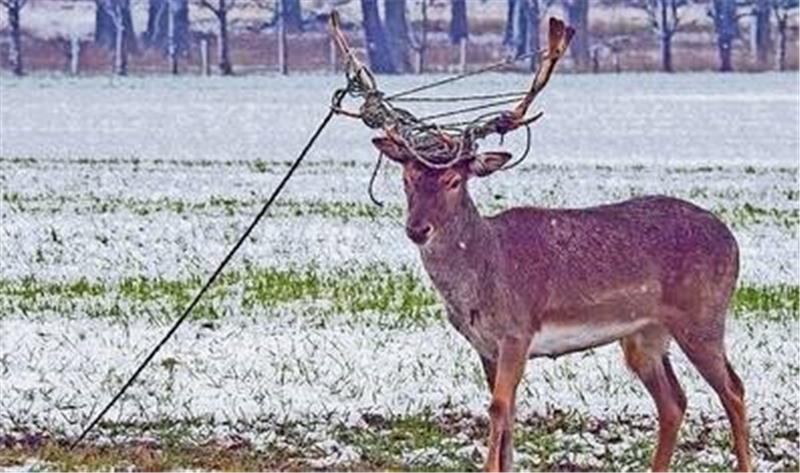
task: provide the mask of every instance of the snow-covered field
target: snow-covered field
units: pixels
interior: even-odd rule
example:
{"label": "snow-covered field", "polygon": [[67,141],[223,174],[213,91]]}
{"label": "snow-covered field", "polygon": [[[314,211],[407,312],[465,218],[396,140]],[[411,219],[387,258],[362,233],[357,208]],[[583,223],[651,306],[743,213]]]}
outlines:
{"label": "snow-covered field", "polygon": [[[0,243],[0,384],[0,433],[8,446],[29,435],[72,436],[108,400],[250,221],[322,116],[338,76],[297,77],[90,79],[4,77],[0,85],[0,182],[2,189]],[[376,154],[363,125],[341,118],[327,130],[276,206],[231,264],[229,277],[156,359],[93,439],[160,436],[159,423],[191,424],[191,441],[237,437],[267,451],[289,426],[303,425],[305,467],[341,467],[372,459],[368,446],[340,433],[377,430],[372,420],[423,418],[450,429],[454,411],[481,425],[488,398],[476,354],[443,320],[413,246],[403,237],[403,195],[397,169],[385,167],[375,186],[384,208],[372,206],[365,190]],[[797,306],[800,213],[797,74],[727,75],[642,75],[556,76],[537,106],[546,113],[535,129],[533,156],[518,169],[474,182],[471,188],[484,211],[493,212],[511,205],[586,206],[654,192],[689,199],[717,213],[731,225],[742,249],[740,288],[728,338],[729,355],[746,385],[758,468],[775,470],[797,467],[800,354]],[[655,420],[650,398],[622,365],[619,347],[609,346],[586,353],[531,363],[519,398],[523,440],[518,447],[522,468],[645,468]],[[720,468],[731,460],[721,405],[677,349],[674,363],[689,397],[690,408],[678,462],[685,467]],[[366,462],[373,467],[464,468],[483,447],[480,427],[396,454],[395,463]],[[554,432],[555,460],[542,452],[531,425],[559,409],[602,424],[598,434],[575,443],[568,432]],[[527,84],[524,75],[486,75],[447,90],[453,94],[521,89]],[[608,434],[615,423],[648,425],[644,430],[622,430],[624,450],[645,452],[628,463],[608,463]],[[388,91],[414,86],[419,77],[380,78]],[[507,147],[520,150],[523,136],[507,137]],[[702,436],[713,425],[713,440]]]}

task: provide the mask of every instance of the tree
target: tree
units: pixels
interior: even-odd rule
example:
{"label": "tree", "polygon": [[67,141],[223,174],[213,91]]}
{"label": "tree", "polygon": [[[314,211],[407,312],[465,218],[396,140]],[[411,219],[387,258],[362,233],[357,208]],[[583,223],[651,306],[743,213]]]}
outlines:
{"label": "tree", "polygon": [[466,0],[451,0],[451,19],[449,29],[449,35],[450,39],[453,44],[458,44],[464,39],[468,38],[469,32]]}
{"label": "tree", "polygon": [[570,51],[577,68],[581,70],[587,70],[590,63],[589,31],[588,24],[589,0],[562,0],[568,18],[568,22],[575,30],[575,35],[570,44]]}
{"label": "tree", "polygon": [[527,0],[513,0],[510,5],[512,9],[511,16],[512,23],[510,41],[509,45],[513,50],[515,57],[523,56],[528,53],[529,40],[528,42],[530,19],[529,21],[530,8]]}
{"label": "tree", "polygon": [[385,17],[386,31],[388,35],[392,62],[396,72],[403,73],[411,71],[411,64],[409,52],[409,35],[408,24],[406,18],[406,0],[386,0],[385,5]]}
{"label": "tree", "polygon": [[733,70],[732,63],[732,56],[733,42],[739,35],[738,21],[740,17],[736,0],[713,0],[710,8],[707,13],[713,20],[717,36],[717,42],[720,58],[720,72],[728,72]]}
{"label": "tree", "polygon": [[680,9],[688,4],[688,0],[635,0],[632,5],[647,12],[651,27],[659,39],[661,47],[661,58],[662,70],[666,72],[673,72],[672,53],[672,40],[674,35],[677,31],[680,23]]}
{"label": "tree", "polygon": [[780,70],[783,71],[787,69],[787,63],[786,59],[787,53],[787,33],[788,19],[791,11],[797,9],[800,4],[797,0],[772,0],[772,6],[776,19],[779,37],[778,61]]}
{"label": "tree", "polygon": [[361,0],[363,24],[367,51],[371,69],[377,73],[396,73],[391,55],[391,51],[388,44],[385,31],[378,12],[377,0]]}
{"label": "tree", "polygon": [[187,0],[149,0],[147,29],[144,35],[144,39],[147,46],[162,49],[170,59],[171,70],[175,75],[178,71],[178,56],[188,53],[189,39],[189,27],[188,4]]}
{"label": "tree", "polygon": [[752,30],[753,44],[754,42],[756,53],[756,62],[759,68],[764,69],[768,67],[772,50],[771,13],[772,9],[771,0],[754,0],[753,5],[752,12],[754,23]]}
{"label": "tree", "polygon": [[419,32],[411,35],[410,38],[412,47],[417,53],[417,73],[423,73],[425,64],[425,55],[428,45],[428,39],[427,35],[428,31],[428,13],[427,9],[428,5],[428,0],[420,0],[420,11],[421,15],[420,28]]}
{"label": "tree", "polygon": [[0,5],[6,8],[6,12],[8,17],[10,31],[9,56],[9,60],[12,70],[15,75],[20,76],[24,74],[21,45],[21,33],[20,20],[21,12],[28,0],[0,0]]}
{"label": "tree", "polygon": [[136,52],[136,37],[134,32],[129,0],[95,0],[96,6],[95,42],[114,50],[114,73],[120,75],[127,75],[128,55],[130,51]]}
{"label": "tree", "polygon": [[[530,70],[535,71],[538,64],[540,45],[539,37],[540,33],[540,9],[539,0],[509,0],[508,7],[507,21],[504,44],[510,47],[516,57],[531,53],[530,60]],[[549,0],[546,5],[550,4]]]}
{"label": "tree", "polygon": [[467,52],[468,24],[467,7],[466,0],[451,0],[451,18],[449,30],[449,36],[452,44],[459,46],[459,64],[461,73],[466,72],[467,62],[466,56]]}
{"label": "tree", "polygon": [[302,12],[300,2],[300,0],[279,0],[281,4],[280,9],[284,26],[288,32],[301,32],[303,27]]}
{"label": "tree", "polygon": [[539,0],[528,0],[529,8],[528,16],[529,16],[528,28],[529,30],[528,37],[529,51],[533,53],[530,58],[529,65],[530,71],[534,72],[538,69],[539,56],[538,52],[541,50],[540,41],[540,11]]}
{"label": "tree", "polygon": [[218,36],[219,64],[220,73],[223,75],[233,75],[233,68],[230,59],[228,29],[229,25],[228,20],[228,14],[235,6],[237,0],[199,0],[199,5],[204,8],[208,9],[217,18],[219,31]]}

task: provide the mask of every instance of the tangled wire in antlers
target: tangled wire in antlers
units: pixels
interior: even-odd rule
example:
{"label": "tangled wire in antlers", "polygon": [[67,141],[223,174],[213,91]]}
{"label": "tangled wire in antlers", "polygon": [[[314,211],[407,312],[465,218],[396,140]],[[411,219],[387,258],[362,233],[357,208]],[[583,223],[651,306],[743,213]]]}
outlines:
{"label": "tangled wire in antlers", "polygon": [[[522,56],[502,61],[475,71],[448,78],[388,96],[378,89],[374,75],[353,53],[342,31],[338,13],[334,10],[331,15],[331,25],[333,38],[345,60],[347,86],[334,94],[332,108],[336,113],[358,119],[370,128],[382,130],[385,135],[407,151],[417,160],[430,168],[443,169],[474,156],[477,151],[479,140],[498,133],[502,137],[509,132],[525,126],[527,133],[526,149],[521,157],[503,168],[508,169],[519,164],[527,156],[531,142],[530,125],[542,116],[542,111],[526,117],[529,108],[536,96],[546,85],[558,61],[564,54],[574,33],[573,29],[554,17],[549,19],[548,48],[542,55],[537,72],[528,91],[455,97],[412,97],[413,94],[508,65],[527,56]],[[417,118],[411,111],[395,106],[396,102],[448,102],[502,99],[501,100]],[[469,113],[512,103],[519,102],[512,110],[494,111],[484,113],[470,120],[450,123],[438,123],[434,120],[454,115]],[[346,96],[362,99],[362,103],[357,113],[341,108],[342,99]],[[370,197],[373,180],[380,164],[379,158],[370,185]]]}

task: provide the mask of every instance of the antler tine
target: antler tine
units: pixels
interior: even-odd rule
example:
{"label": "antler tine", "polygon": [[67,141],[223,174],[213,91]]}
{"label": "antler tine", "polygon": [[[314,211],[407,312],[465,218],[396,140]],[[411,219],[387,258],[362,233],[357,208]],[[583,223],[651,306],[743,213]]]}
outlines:
{"label": "antler tine", "polygon": [[474,129],[472,134],[473,138],[482,138],[494,133],[504,134],[517,128],[531,123],[541,116],[541,112],[529,118],[525,118],[526,113],[537,95],[546,85],[555,69],[556,64],[565,53],[575,31],[572,27],[566,26],[562,20],[553,17],[549,19],[548,49],[541,61],[530,88],[518,105],[509,113],[505,113],[481,126]]}
{"label": "antler tine", "polygon": [[520,119],[526,114],[528,109],[536,96],[546,85],[555,68],[558,61],[564,54],[575,32],[573,28],[565,25],[563,21],[553,17],[549,19],[548,50],[546,55],[542,60],[529,90],[526,95],[512,113]]}
{"label": "antler tine", "polygon": [[330,15],[330,22],[333,38],[341,54],[345,57],[346,67],[355,80],[365,91],[373,91],[377,90],[377,85],[373,76],[369,70],[355,55],[350,48],[346,38],[341,29],[341,21],[338,11],[333,10]]}

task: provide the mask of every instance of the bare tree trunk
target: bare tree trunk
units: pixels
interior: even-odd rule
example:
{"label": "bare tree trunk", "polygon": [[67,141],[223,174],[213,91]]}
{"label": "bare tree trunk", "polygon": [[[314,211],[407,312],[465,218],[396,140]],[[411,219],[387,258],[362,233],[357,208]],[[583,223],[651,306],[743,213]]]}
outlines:
{"label": "bare tree trunk", "polygon": [[286,30],[290,32],[295,33],[302,31],[302,12],[300,2],[300,0],[279,0],[278,8],[279,8]]}
{"label": "bare tree trunk", "polygon": [[202,75],[207,76],[211,75],[211,68],[209,59],[209,55],[208,38],[203,37],[200,42],[201,63]]}
{"label": "bare tree trunk", "polygon": [[395,67],[396,72],[405,73],[411,71],[411,63],[409,53],[409,36],[408,25],[406,17],[406,0],[387,0],[384,5],[385,7],[385,23],[392,55],[392,61]]}
{"label": "bare tree trunk", "polygon": [[164,17],[169,8],[167,2],[170,0],[149,0],[148,9],[148,15],[147,28],[143,36],[145,45],[149,47],[152,46],[162,46],[164,45],[162,29],[164,21]]}
{"label": "bare tree trunk", "polygon": [[286,34],[287,24],[285,12],[283,10],[286,2],[282,1],[278,3],[277,31],[278,57],[278,68],[280,73],[284,75],[288,74],[287,61]]}
{"label": "bare tree trunk", "polygon": [[776,12],[779,37],[779,54],[778,58],[779,66],[779,70],[783,71],[787,70],[787,32],[788,14],[781,14]]}
{"label": "bare tree trunk", "polygon": [[662,71],[670,73],[674,71],[673,67],[672,58],[672,50],[671,46],[672,36],[673,36],[672,32],[665,32],[662,34],[661,43]]}
{"label": "bare tree trunk", "polygon": [[425,63],[425,56],[427,48],[428,19],[427,10],[427,2],[423,0],[421,3],[421,30],[419,40],[417,47],[417,66],[416,70],[418,74],[424,73]]}
{"label": "bare tree trunk", "polygon": [[115,53],[114,72],[118,75],[123,76],[127,75],[127,54],[125,28],[122,11],[121,7],[117,6],[115,10],[114,18],[115,26]]}
{"label": "bare tree trunk", "polygon": [[178,59],[176,39],[175,28],[175,15],[176,17],[175,6],[173,0],[167,0],[168,4],[168,23],[167,27],[168,45],[168,54],[170,62],[170,70],[173,75],[178,75]]}
{"label": "bare tree trunk", "polygon": [[507,0],[507,12],[503,38],[503,44],[507,46],[511,46],[513,42],[514,32],[514,13],[516,5],[516,0]]}
{"label": "bare tree trunk", "polygon": [[538,68],[539,56],[539,52],[541,48],[540,41],[540,17],[539,0],[528,0],[529,6],[528,12],[529,22],[528,28],[529,50],[532,54],[530,60],[529,66],[531,72],[535,72]]}
{"label": "bare tree trunk", "polygon": [[759,69],[768,69],[772,50],[772,41],[770,15],[771,11],[770,0],[756,0],[755,7],[753,11],[754,23],[753,32],[756,55],[756,62]]}
{"label": "bare tree trunk", "polygon": [[674,0],[660,0],[660,5],[661,23],[660,27],[661,31],[661,44],[662,70],[665,72],[673,72],[671,43],[673,31],[671,29],[669,17],[668,1],[676,1]]}
{"label": "bare tree trunk", "polygon": [[466,0],[452,0],[451,5],[451,18],[449,32],[451,42],[459,46],[459,69],[462,74],[467,70],[467,62],[466,58],[467,50],[468,26],[467,7]]}
{"label": "bare tree trunk", "polygon": [[515,56],[518,57],[528,53],[529,15],[529,5],[527,0],[514,0],[512,16],[512,29],[511,44]]}
{"label": "bare tree trunk", "polygon": [[732,51],[734,39],[738,36],[737,13],[737,6],[735,0],[713,0],[713,10],[711,14],[713,19],[717,35],[717,42],[720,59],[720,72],[728,72],[733,70],[732,63]]}
{"label": "bare tree trunk", "polygon": [[391,56],[391,52],[386,37],[385,31],[378,12],[377,0],[361,0],[362,14],[365,37],[370,65],[372,70],[377,73],[395,73],[396,71]]}
{"label": "bare tree trunk", "polygon": [[144,44],[148,47],[160,49],[168,60],[170,71],[177,75],[180,56],[188,53],[189,41],[189,31],[188,0],[149,0],[147,28],[143,35]]}
{"label": "bare tree trunk", "polygon": [[452,44],[459,44],[462,39],[467,38],[469,33],[468,22],[467,7],[466,0],[452,0],[451,5],[451,19],[449,27],[449,36]]}
{"label": "bare tree trunk", "polygon": [[220,0],[220,8],[217,13],[219,25],[218,45],[219,49],[219,70],[222,75],[233,75],[233,70],[229,54],[229,42],[228,29],[227,12],[225,4],[225,0]]}
{"label": "bare tree trunk", "polygon": [[112,68],[114,73],[118,75],[126,75],[128,67],[128,53],[137,51],[136,40],[130,8],[130,0],[96,0],[97,9],[96,14],[95,39],[96,42],[113,51],[113,57]]}
{"label": "bare tree trunk", "polygon": [[6,4],[9,21],[11,40],[9,44],[9,61],[14,75],[18,76],[22,76],[24,72],[21,45],[20,14],[23,4],[20,0],[9,0],[9,3]]}
{"label": "bare tree trunk", "polygon": [[590,62],[589,34],[588,25],[589,0],[565,0],[564,3],[569,23],[576,31],[575,35],[570,45],[571,54],[578,69],[582,70],[586,70]]}

